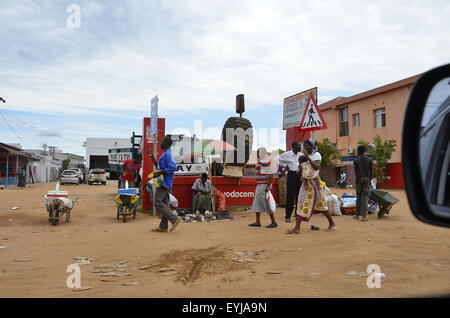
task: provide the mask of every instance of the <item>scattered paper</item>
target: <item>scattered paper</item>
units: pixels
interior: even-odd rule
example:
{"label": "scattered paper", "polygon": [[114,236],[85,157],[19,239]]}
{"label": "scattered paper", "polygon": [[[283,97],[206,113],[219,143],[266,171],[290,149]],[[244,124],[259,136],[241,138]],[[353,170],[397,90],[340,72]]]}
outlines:
{"label": "scattered paper", "polygon": [[73,258],[75,259],[77,264],[84,265],[88,265],[94,262],[94,258],[92,257],[76,256]]}
{"label": "scattered paper", "polygon": [[18,210],[20,208],[18,207],[12,207],[11,210]]}
{"label": "scattered paper", "polygon": [[85,287],[71,289],[75,292],[84,291],[92,289],[94,287],[85,286],[87,287]]}
{"label": "scattered paper", "polygon": [[157,271],[159,272],[169,272],[174,270],[170,268],[169,268],[162,268]]}
{"label": "scattered paper", "polygon": [[374,276],[378,278],[386,278],[386,275],[383,273],[373,273]]}
{"label": "scattered paper", "polygon": [[171,272],[166,272],[161,275],[163,276],[169,276],[177,274],[177,272],[175,271]]}
{"label": "scattered paper", "polygon": [[129,283],[124,283],[121,285],[126,286],[136,286],[140,284],[139,282],[127,282]]}
{"label": "scattered paper", "polygon": [[110,273],[105,273],[100,276],[105,277],[123,277],[130,276],[130,274],[126,273],[120,273],[108,272]]}
{"label": "scattered paper", "polygon": [[370,274],[366,272],[360,272],[357,274],[361,277],[368,277]]}

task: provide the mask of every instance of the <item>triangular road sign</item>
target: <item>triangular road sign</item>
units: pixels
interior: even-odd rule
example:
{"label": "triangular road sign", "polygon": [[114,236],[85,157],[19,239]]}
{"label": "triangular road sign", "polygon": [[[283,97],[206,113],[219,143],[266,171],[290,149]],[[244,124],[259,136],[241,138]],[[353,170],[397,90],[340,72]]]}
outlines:
{"label": "triangular road sign", "polygon": [[302,119],[300,127],[300,131],[310,131],[323,129],[327,129],[327,126],[318,107],[315,99],[313,94],[310,94]]}

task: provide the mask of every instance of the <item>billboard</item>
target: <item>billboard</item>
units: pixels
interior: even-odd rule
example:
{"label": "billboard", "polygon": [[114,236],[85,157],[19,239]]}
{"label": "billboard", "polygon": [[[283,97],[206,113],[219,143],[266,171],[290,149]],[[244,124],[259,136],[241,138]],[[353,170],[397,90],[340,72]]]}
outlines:
{"label": "billboard", "polygon": [[285,130],[289,128],[298,127],[301,125],[303,115],[311,93],[317,101],[317,87],[310,89],[305,91],[286,98],[284,99],[283,106],[283,129]]}

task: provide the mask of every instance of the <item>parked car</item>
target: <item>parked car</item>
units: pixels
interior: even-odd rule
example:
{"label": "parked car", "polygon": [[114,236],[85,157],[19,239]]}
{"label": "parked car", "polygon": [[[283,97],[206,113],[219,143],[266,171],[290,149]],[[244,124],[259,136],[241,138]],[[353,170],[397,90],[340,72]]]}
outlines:
{"label": "parked car", "polygon": [[70,169],[72,170],[65,170],[61,173],[60,180],[60,184],[62,185],[70,183],[73,184],[79,185],[80,183],[80,179],[79,175],[77,171]]}
{"label": "parked car", "polygon": [[80,183],[84,183],[84,172],[79,168],[73,168],[69,170],[73,170],[76,171],[80,179]]}
{"label": "parked car", "polygon": [[88,182],[90,186],[91,184],[96,183],[101,183],[104,185],[106,185],[107,180],[106,175],[106,171],[103,169],[91,169],[89,174],[89,178]]}

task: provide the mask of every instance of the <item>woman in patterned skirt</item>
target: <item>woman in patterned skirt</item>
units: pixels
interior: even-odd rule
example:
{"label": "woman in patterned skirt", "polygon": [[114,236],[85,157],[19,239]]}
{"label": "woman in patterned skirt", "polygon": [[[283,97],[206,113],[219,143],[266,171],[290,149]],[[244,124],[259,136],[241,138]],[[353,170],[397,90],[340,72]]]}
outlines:
{"label": "woman in patterned skirt", "polygon": [[320,183],[319,172],[322,158],[319,152],[316,151],[316,144],[314,140],[308,140],[303,143],[303,155],[298,159],[301,166],[302,185],[300,191],[298,199],[298,205],[296,209],[296,225],[294,229],[288,231],[287,234],[300,234],[300,229],[301,221],[309,222],[312,215],[313,214],[323,213],[327,218],[329,222],[328,231],[335,231],[337,228],[327,208],[324,190]]}

